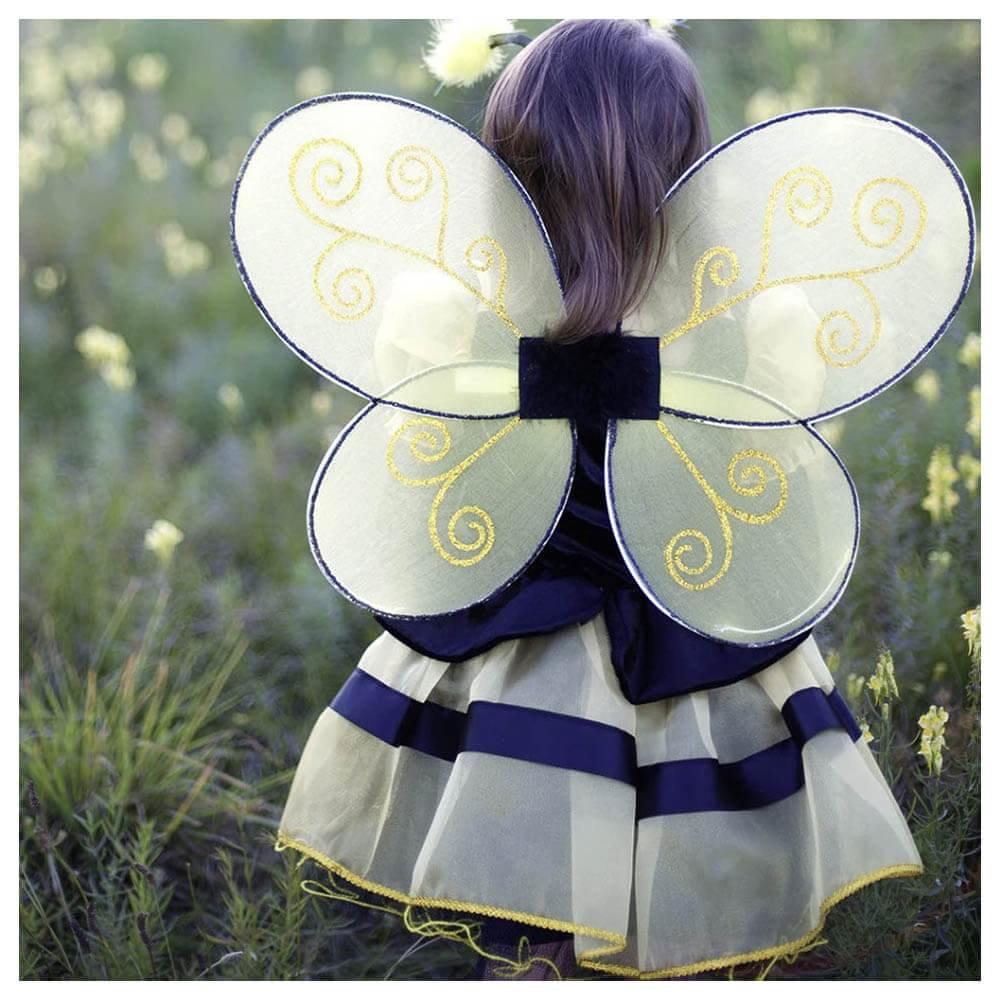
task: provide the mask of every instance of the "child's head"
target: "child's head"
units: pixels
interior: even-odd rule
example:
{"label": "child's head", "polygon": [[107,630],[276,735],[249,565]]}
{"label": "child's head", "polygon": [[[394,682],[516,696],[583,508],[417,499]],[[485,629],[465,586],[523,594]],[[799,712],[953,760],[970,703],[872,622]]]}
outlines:
{"label": "child's head", "polygon": [[486,109],[483,139],[515,172],[538,207],[554,246],[566,292],[567,322],[552,334],[556,339],[571,340],[610,328],[642,299],[663,255],[665,230],[656,210],[668,188],[709,146],[707,110],[700,82],[690,60],[673,38],[636,20],[563,21],[537,37],[512,61],[496,83]]}

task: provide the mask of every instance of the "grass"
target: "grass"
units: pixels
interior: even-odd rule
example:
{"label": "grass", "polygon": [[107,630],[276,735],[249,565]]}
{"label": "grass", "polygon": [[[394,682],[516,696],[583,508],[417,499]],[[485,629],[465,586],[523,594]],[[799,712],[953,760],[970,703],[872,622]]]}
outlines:
{"label": "grass", "polygon": [[[359,403],[309,372],[269,334],[237,278],[228,245],[228,199],[235,171],[261,120],[303,97],[295,82],[309,66],[332,67],[334,89],[395,91],[475,126],[482,92],[435,94],[416,62],[427,27],[419,22],[81,22],[22,22],[20,277],[20,974],[22,979],[460,979],[475,976],[474,956],[454,942],[414,939],[389,917],[304,893],[299,884],[319,873],[272,848],[283,799],[312,720],[328,702],[377,630],[369,617],[332,594],[309,553],[302,517],[309,481],[329,443]],[[976,979],[979,974],[979,708],[977,672],[960,631],[959,616],[979,602],[979,495],[961,482],[950,518],[934,522],[920,505],[934,446],[979,457],[978,441],[966,429],[979,366],[958,360],[964,337],[980,327],[978,279],[950,332],[916,373],[833,426],[839,449],[862,494],[862,546],[851,586],[816,634],[843,690],[872,673],[881,648],[892,650],[900,691],[887,719],[864,691],[852,706],[870,724],[878,759],[910,821],[927,869],[924,877],[872,886],[833,909],[818,945],[793,962],[736,970],[734,977],[817,979]],[[683,38],[705,76],[717,139],[744,125],[748,100],[792,100],[811,78],[817,103],[876,107],[902,114],[943,141],[962,166],[978,205],[978,27],[972,22],[693,23]],[[132,386],[116,388],[80,355],[75,338],[93,324],[119,334],[128,345]],[[918,718],[932,702],[950,711],[943,771],[932,777],[917,752]],[[185,536],[168,557],[144,548],[145,533],[161,517],[177,525]],[[166,251],[176,225],[195,264],[185,271]],[[914,388],[928,369],[938,376],[940,399],[931,405]],[[167,77],[150,89],[134,67],[160,65]]]}

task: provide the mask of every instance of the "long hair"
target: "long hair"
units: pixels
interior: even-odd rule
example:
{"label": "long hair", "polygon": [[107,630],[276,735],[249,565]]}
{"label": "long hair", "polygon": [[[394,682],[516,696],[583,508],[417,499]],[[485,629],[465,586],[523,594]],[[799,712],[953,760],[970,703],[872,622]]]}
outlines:
{"label": "long hair", "polygon": [[560,22],[531,42],[509,65],[495,85],[486,108],[483,139],[513,170],[538,208],[550,236],[563,279],[566,320],[548,338],[568,342],[611,329],[643,299],[663,258],[667,224],[657,209],[669,187],[710,145],[707,109],[701,85],[691,61],[672,37],[638,20],[574,20]]}

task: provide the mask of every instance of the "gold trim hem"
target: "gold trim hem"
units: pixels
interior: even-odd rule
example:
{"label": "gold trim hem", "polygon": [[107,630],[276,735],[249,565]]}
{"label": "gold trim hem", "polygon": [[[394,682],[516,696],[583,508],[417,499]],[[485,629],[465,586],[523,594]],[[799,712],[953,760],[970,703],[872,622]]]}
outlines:
{"label": "gold trim hem", "polygon": [[[608,942],[606,946],[583,951],[576,959],[578,965],[585,969],[645,980],[681,977],[754,962],[785,959],[803,950],[818,937],[832,908],[857,891],[884,879],[920,875],[925,871],[921,865],[903,864],[888,866],[866,873],[827,896],[820,905],[820,918],[816,927],[793,941],[750,952],[721,956],[684,965],[648,970],[596,960],[623,951],[627,944],[625,936],[611,931],[492,905],[441,898],[413,896],[364,878],[310,846],[279,831],[274,849],[280,852],[289,848],[313,860],[332,873],[368,892],[405,905],[404,912],[392,911],[402,918],[408,930],[427,936],[438,936],[461,940],[483,957],[506,962],[522,971],[527,968],[522,959],[517,962],[488,954],[478,947],[468,927],[462,927],[463,933],[456,936],[455,928],[447,928],[432,921],[422,927],[414,924],[410,911],[412,907],[446,910],[510,920],[530,926],[594,938]],[[348,895],[324,892],[327,896],[357,903]]]}

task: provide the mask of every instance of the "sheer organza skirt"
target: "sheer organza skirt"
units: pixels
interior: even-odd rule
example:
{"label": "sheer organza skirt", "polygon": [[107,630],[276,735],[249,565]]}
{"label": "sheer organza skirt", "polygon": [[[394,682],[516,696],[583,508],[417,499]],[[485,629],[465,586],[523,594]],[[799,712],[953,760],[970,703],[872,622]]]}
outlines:
{"label": "sheer organza skirt", "polygon": [[[387,634],[377,638],[309,738],[280,824],[279,846],[297,849],[326,867],[337,885],[391,902],[414,928],[482,943],[479,922],[499,918],[572,936],[580,967],[631,976],[682,975],[798,951],[818,932],[830,905],[879,878],[920,873],[920,858],[898,807],[811,639],[756,675],[726,686],[635,706],[622,696],[612,667],[602,618],[549,635],[510,641],[464,663],[448,664],[419,655]],[[530,963],[530,929],[519,967]]]}

